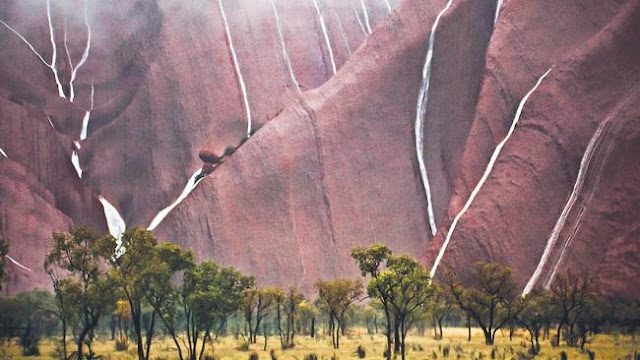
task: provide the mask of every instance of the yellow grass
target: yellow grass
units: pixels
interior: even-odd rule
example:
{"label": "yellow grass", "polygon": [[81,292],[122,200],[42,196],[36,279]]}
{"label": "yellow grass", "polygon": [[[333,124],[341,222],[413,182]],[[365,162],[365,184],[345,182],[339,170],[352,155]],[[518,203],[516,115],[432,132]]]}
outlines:
{"label": "yellow grass", "polygon": [[[330,337],[320,336],[315,339],[297,335],[295,348],[283,352],[280,348],[278,339],[274,336],[269,338],[267,351],[262,350],[263,338],[258,338],[258,345],[252,345],[248,351],[237,350],[242,342],[229,335],[212,344],[208,344],[206,354],[213,355],[219,360],[234,359],[248,359],[251,352],[256,352],[260,359],[270,360],[270,350],[274,348],[277,359],[292,359],[303,360],[306,355],[313,353],[320,359],[330,360],[334,355],[340,360],[357,359],[356,349],[360,344],[366,349],[366,358],[382,358],[386,338],[381,334],[370,336],[362,329],[351,329],[347,335],[341,339],[341,347],[338,351],[332,349]],[[451,351],[449,359],[489,359],[493,347],[485,346],[480,329],[473,329],[472,342],[466,342],[467,330],[463,328],[445,328],[443,341],[435,341],[429,333],[423,337],[412,334],[408,336],[408,359],[420,360],[427,359],[443,359],[442,348],[449,346]],[[586,347],[596,352],[596,359],[624,359],[635,351],[640,352],[640,342],[628,336],[608,335],[596,335]],[[497,359],[518,359],[517,352],[527,352],[524,343],[528,346],[528,339],[522,331],[518,332],[512,341],[509,341],[507,331],[503,334],[498,333],[496,341]],[[127,352],[116,352],[113,342],[101,339],[94,344],[94,351],[105,359],[135,359],[135,347],[131,343]],[[587,355],[576,349],[563,346],[552,348],[548,340],[541,342],[542,349],[536,359],[559,359],[560,351],[566,351],[569,359],[588,359]],[[151,359],[173,359],[177,358],[174,346],[169,337],[155,339]],[[0,359],[33,359],[21,356],[19,347],[13,342],[9,345],[5,343],[0,350]],[[52,354],[55,343],[50,339],[42,342],[40,349],[42,353],[41,359],[53,359]]]}

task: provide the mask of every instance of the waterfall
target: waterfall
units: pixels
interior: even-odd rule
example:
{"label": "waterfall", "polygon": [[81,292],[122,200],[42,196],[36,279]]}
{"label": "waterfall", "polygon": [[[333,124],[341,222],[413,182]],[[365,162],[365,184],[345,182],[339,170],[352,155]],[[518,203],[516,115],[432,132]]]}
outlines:
{"label": "waterfall", "polygon": [[[88,22],[87,7],[87,0],[84,0],[84,20],[85,26],[87,30],[87,39],[84,51],[82,55],[81,59],[74,68],[67,45],[66,37],[66,30],[65,28],[64,40],[65,48],[70,66],[71,70],[71,75],[69,84],[70,88],[70,93],[69,98],[70,102],[74,102],[75,96],[74,82],[77,76],[78,70],[84,65],[88,58],[90,50],[91,42],[91,28]],[[93,91],[93,85],[92,87],[92,93]]]}
{"label": "waterfall", "polygon": [[478,183],[471,193],[464,206],[454,219],[451,225],[441,248],[430,272],[432,279],[435,275],[438,267],[451,239],[451,237],[460,219],[469,208],[490,174],[503,148],[513,133],[519,121],[525,105],[530,96],[535,92],[542,82],[550,72],[551,68],[550,67],[538,80],[534,86],[522,99],[517,109],[514,119],[508,132],[504,139],[498,144],[491,157],[486,169]]}
{"label": "waterfall", "polygon": [[[580,210],[569,237],[564,243],[562,251],[556,262],[548,279],[545,283],[545,287],[549,287],[554,277],[559,264],[563,257],[566,249],[576,233],[579,225],[593,194],[591,190],[587,196],[581,196],[587,176],[592,167],[592,161],[598,149],[604,147],[606,152],[611,144],[613,138],[612,133],[617,132],[619,128],[613,128],[612,123],[631,103],[640,91],[640,82],[628,91],[625,97],[619,102],[599,125],[589,142],[581,161],[577,177],[569,197],[550,235],[540,260],[534,272],[523,290],[523,296],[528,294],[535,286],[548,262],[553,250],[558,242],[559,236],[565,225],[570,214],[577,203],[580,207]],[[595,173],[596,179],[593,186],[595,186],[601,174],[604,163],[604,157],[597,159]]]}
{"label": "waterfall", "polygon": [[82,124],[82,128],[81,132],[80,139],[84,141],[87,137],[88,128],[91,112],[93,110],[94,106],[94,96],[95,90],[93,82],[91,85],[90,102],[90,107],[85,113]]}
{"label": "waterfall", "polygon": [[200,176],[203,170],[199,169],[192,175],[183,191],[176,201],[169,206],[160,211],[154,218],[148,228],[149,231],[153,231],[165,218],[173,209],[177,206],[195,189],[198,184],[204,177]]}
{"label": "waterfall", "polygon": [[416,153],[422,180],[427,200],[427,210],[432,237],[436,234],[437,230],[432,201],[431,191],[424,159],[424,119],[428,102],[429,89],[436,31],[441,18],[452,4],[453,0],[449,0],[443,9],[439,12],[432,26],[429,38],[429,43],[426,58],[423,69],[422,76],[422,81],[419,93],[416,111],[415,130],[415,135]]}
{"label": "waterfall", "polygon": [[223,21],[224,25],[229,49],[231,53],[235,71],[237,76],[243,99],[247,120],[247,135],[248,139],[251,135],[252,129],[252,117],[248,97],[246,86],[240,68],[236,53],[234,47],[229,25],[223,5],[222,0],[218,0],[219,7]]}
{"label": "waterfall", "polygon": [[83,171],[80,166],[80,162],[79,160],[78,153],[74,150],[72,153],[71,161],[76,171],[79,178],[80,178],[81,180]]}
{"label": "waterfall", "polygon": [[50,117],[48,115],[47,117],[48,121],[51,128],[54,129],[55,129],[55,127]]}
{"label": "waterfall", "polygon": [[314,4],[322,30],[325,42],[329,52],[332,69],[333,74],[335,75],[337,71],[336,65],[333,52],[330,41],[328,35],[327,30],[323,16],[318,5],[317,0],[312,0]]}
{"label": "waterfall", "polygon": [[5,151],[1,148],[0,149],[0,155],[1,155],[6,158],[8,158],[8,157]]}
{"label": "waterfall", "polygon": [[386,7],[387,5],[388,12],[391,12],[392,10],[392,8],[388,0],[384,0]]}
{"label": "waterfall", "polygon": [[498,0],[496,4],[495,14],[494,19],[494,25],[496,24],[499,18],[500,11],[503,3],[503,0]]}
{"label": "waterfall", "polygon": [[283,58],[285,62],[291,79],[298,93],[300,94],[301,90],[298,82],[295,76],[292,66],[290,58],[287,51],[279,17],[276,5],[275,6],[274,0],[269,0],[276,19],[277,30],[279,37],[283,54]]}
{"label": "waterfall", "polygon": [[335,18],[336,18],[340,32],[342,38],[345,44],[347,51],[350,57],[352,53],[351,47],[348,41],[346,34],[339,16],[335,10],[334,8],[333,13]]}
{"label": "waterfall", "polygon": [[371,34],[372,30],[371,29],[370,22],[367,9],[364,0],[360,0],[363,13],[365,21],[366,29],[368,34]]}
{"label": "waterfall", "polygon": [[357,20],[357,22],[362,31],[366,38],[368,36],[367,32],[360,18],[360,16],[355,6],[353,8],[354,14]]}
{"label": "waterfall", "polygon": [[116,239],[116,246],[114,256],[116,258],[118,258],[124,254],[126,250],[123,245],[122,240],[122,236],[126,229],[126,224],[125,222],[115,207],[106,200],[103,196],[99,196],[99,200],[103,207],[105,217],[109,232],[112,237]]}
{"label": "waterfall", "polygon": [[32,270],[24,265],[23,265],[10,256],[9,255],[5,255],[5,257],[11,261],[14,264],[20,268],[29,272],[33,272]]}

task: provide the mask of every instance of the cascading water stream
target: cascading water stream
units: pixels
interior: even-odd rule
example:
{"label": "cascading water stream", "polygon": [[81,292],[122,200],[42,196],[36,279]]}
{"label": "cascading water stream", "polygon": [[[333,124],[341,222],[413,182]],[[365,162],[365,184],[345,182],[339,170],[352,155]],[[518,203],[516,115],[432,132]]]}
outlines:
{"label": "cascading water stream", "polygon": [[10,256],[9,255],[5,255],[5,257],[11,261],[14,264],[20,268],[24,270],[29,272],[33,272],[32,269],[31,269],[20,263]]}
{"label": "cascading water stream", "polygon": [[229,49],[231,53],[235,71],[237,76],[243,99],[246,114],[247,122],[247,138],[251,138],[252,126],[252,117],[246,86],[241,71],[235,50],[228,22],[222,1],[223,0],[218,0],[219,7],[223,21],[224,25]]}
{"label": "cascading water stream", "polygon": [[57,87],[58,91],[58,95],[62,98],[66,98],[62,85],[60,81],[58,73],[56,64],[57,58],[57,46],[55,40],[55,35],[53,27],[51,20],[51,11],[50,0],[47,0],[46,4],[48,25],[49,26],[50,40],[52,47],[52,56],[51,63],[49,63],[40,55],[29,41],[23,36],[1,19],[0,22],[3,25],[21,39],[40,60],[40,61],[52,71]]}
{"label": "cascading water stream", "polygon": [[277,28],[282,50],[282,54],[288,70],[291,79],[297,91],[300,95],[301,91],[300,86],[296,78],[291,62],[285,43],[285,42],[279,16],[276,5],[275,6],[274,0],[269,0],[275,17]]}
{"label": "cascading water stream", "polygon": [[370,22],[367,9],[364,0],[360,0],[361,5],[363,12],[365,23],[366,29],[368,34],[370,35],[372,31],[371,29]]}
{"label": "cascading water stream", "polygon": [[353,7],[353,11],[356,18],[358,24],[362,31],[366,38],[367,35],[368,36],[367,32],[363,24],[359,14],[358,11],[354,5]]}
{"label": "cascading water stream", "polygon": [[384,0],[385,3],[387,7],[389,13],[390,12],[392,11],[392,8],[388,0]]}
{"label": "cascading water stream", "polygon": [[148,228],[149,231],[153,231],[166,217],[169,213],[185,199],[196,187],[199,183],[204,177],[200,175],[202,174],[202,169],[198,169],[192,176],[188,181],[186,186],[181,194],[174,203],[160,211],[154,218]]}
{"label": "cascading water stream", "polygon": [[91,85],[90,102],[90,107],[85,113],[82,123],[82,127],[80,136],[80,140],[84,141],[87,137],[88,127],[91,113],[94,108],[94,96],[95,90],[93,82]]}
{"label": "cascading water stream", "polygon": [[496,6],[494,20],[494,25],[496,24],[499,18],[500,11],[503,3],[503,0],[498,0]]}
{"label": "cascading water stream", "polygon": [[489,176],[503,148],[512,135],[520,119],[523,110],[526,103],[530,97],[537,89],[550,72],[553,69],[549,68],[538,80],[532,89],[524,96],[519,105],[510,128],[504,139],[497,145],[481,178],[467,200],[464,206],[454,219],[448,231],[444,242],[437,256],[430,273],[432,278],[434,277],[440,262],[445,253],[452,236],[460,219],[469,208]]}
{"label": "cascading water stream", "polygon": [[55,127],[50,117],[48,116],[47,115],[47,119],[51,128],[54,129],[55,129]]}
{"label": "cascading water stream", "polygon": [[83,171],[81,168],[79,158],[77,151],[74,150],[72,153],[71,161],[76,171],[79,178],[82,179],[82,175]]}
{"label": "cascading water stream", "polygon": [[86,62],[88,58],[90,50],[91,44],[91,34],[92,36],[91,28],[88,22],[87,5],[87,0],[84,0],[84,20],[85,26],[87,30],[87,39],[85,47],[81,59],[75,67],[74,67],[67,44],[67,35],[65,27],[64,39],[64,43],[67,56],[68,60],[71,70],[71,75],[69,85],[70,89],[70,93],[69,98],[70,102],[74,102],[75,97],[75,93],[74,82],[77,76],[78,71]]}
{"label": "cascading water stream", "polygon": [[333,74],[335,75],[337,71],[336,65],[334,57],[333,49],[332,49],[325,22],[322,13],[316,0],[312,0],[319,20],[323,34],[325,42],[329,52],[332,69]]}
{"label": "cascading water stream", "polygon": [[336,19],[341,36],[344,42],[349,56],[353,55],[352,54],[352,50],[347,38],[345,31],[339,16],[335,10],[334,8],[333,12],[334,16]]}
{"label": "cascading water stream", "polygon": [[0,155],[1,155],[6,158],[8,158],[8,157],[5,151],[1,148],[0,149]]}
{"label": "cascading water stream", "polygon": [[[613,134],[620,130],[620,126],[614,127],[614,120],[618,118],[621,112],[628,108],[640,91],[640,83],[637,83],[599,125],[589,142],[581,161],[577,177],[569,197],[551,233],[537,267],[523,290],[523,297],[531,292],[540,278],[550,258],[568,218],[575,206],[579,205],[579,212],[570,232],[570,235],[564,243],[561,253],[554,265],[550,275],[544,285],[547,289],[550,285],[569,244],[577,232],[577,229],[593,195],[594,189],[601,175],[605,156],[596,158],[596,164],[592,165],[592,161],[597,154],[598,149],[604,148],[604,154],[606,155],[613,140]],[[587,196],[581,196],[589,171],[595,166],[596,177]]]}
{"label": "cascading water stream", "polygon": [[116,239],[116,246],[114,254],[114,257],[117,258],[121,257],[126,251],[122,243],[122,236],[126,229],[126,224],[125,222],[115,207],[106,200],[103,196],[99,196],[99,200],[103,207],[104,212],[109,232],[112,237]]}
{"label": "cascading water stream", "polygon": [[429,91],[432,63],[435,41],[436,32],[441,18],[447,10],[451,7],[453,0],[449,0],[445,6],[438,14],[431,28],[427,53],[422,75],[422,81],[419,93],[416,111],[415,129],[415,136],[416,152],[423,184],[427,200],[427,209],[430,227],[432,236],[435,236],[437,230],[432,201],[431,191],[424,159],[424,119],[428,102]]}

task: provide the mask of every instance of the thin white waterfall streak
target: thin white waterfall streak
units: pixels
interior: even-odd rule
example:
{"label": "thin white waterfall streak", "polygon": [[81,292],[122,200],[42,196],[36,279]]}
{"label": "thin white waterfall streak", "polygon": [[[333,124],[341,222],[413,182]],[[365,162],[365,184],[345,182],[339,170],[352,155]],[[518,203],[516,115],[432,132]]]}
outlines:
{"label": "thin white waterfall streak", "polygon": [[49,28],[50,38],[51,43],[52,47],[52,58],[50,68],[53,74],[57,85],[59,96],[62,98],[66,98],[62,85],[60,81],[56,65],[57,57],[57,46],[55,40],[55,35],[54,30],[51,19],[51,11],[50,0],[47,0],[47,16]]}
{"label": "thin white waterfall streak", "polygon": [[1,155],[6,158],[8,158],[8,157],[5,151],[1,148],[0,149],[0,155]]}
{"label": "thin white waterfall streak", "polygon": [[542,82],[550,72],[551,68],[550,67],[538,80],[533,88],[524,96],[519,105],[510,128],[506,136],[497,146],[490,159],[486,169],[478,183],[471,193],[464,206],[454,219],[450,227],[443,244],[434,263],[430,273],[432,278],[434,277],[440,262],[447,248],[456,227],[461,218],[470,207],[482,187],[488,178],[503,148],[512,135],[519,121],[525,105],[530,96],[535,92]]}
{"label": "thin white waterfall streak", "polygon": [[80,150],[81,149],[81,145],[79,141],[74,141],[73,144],[77,150]]}
{"label": "thin white waterfall streak", "polygon": [[392,8],[388,0],[384,0],[385,3],[388,9],[388,12],[391,12],[392,10]]}
{"label": "thin white waterfall streak", "polygon": [[427,200],[427,209],[430,227],[432,235],[435,235],[437,231],[432,201],[431,191],[424,159],[424,119],[428,102],[429,90],[435,39],[437,28],[441,18],[452,4],[453,0],[449,0],[446,5],[437,16],[432,26],[430,34],[428,48],[422,74],[422,81],[417,104],[415,126],[415,135],[416,153],[422,180]]}
{"label": "thin white waterfall streak", "polygon": [[51,20],[50,0],[47,0],[47,16],[49,28],[51,45],[52,45],[52,58],[50,63],[46,61],[43,57],[26,38],[1,19],[0,22],[3,25],[21,39],[38,58],[40,61],[52,71],[57,87],[59,96],[66,99],[63,89],[62,85],[60,81],[56,66],[57,56],[57,46],[55,42],[55,36]]}
{"label": "thin white waterfall streak", "polygon": [[55,129],[55,127],[50,117],[48,115],[47,117],[48,121],[51,128]]}
{"label": "thin white waterfall streak", "polygon": [[355,15],[357,22],[366,38],[367,34],[368,35],[366,30],[360,18],[358,11],[354,5],[353,7],[354,15]]}
{"label": "thin white waterfall streak", "polygon": [[70,102],[73,102],[75,98],[74,82],[77,76],[78,70],[84,65],[87,60],[89,56],[90,49],[91,43],[91,28],[88,22],[87,7],[87,0],[84,0],[84,20],[85,26],[87,30],[87,39],[85,47],[81,59],[75,67],[73,65],[67,45],[66,40],[66,28],[64,37],[65,43],[65,47],[67,54],[68,59],[71,69],[71,75],[69,84],[70,88],[70,93],[69,98]]}
{"label": "thin white waterfall streak", "polygon": [[500,11],[503,3],[503,0],[498,0],[496,4],[495,14],[494,19],[494,25],[496,24],[499,18]]}
{"label": "thin white waterfall streak", "polygon": [[[556,245],[569,216],[577,202],[580,207],[580,211],[571,231],[570,235],[563,245],[563,249],[554,266],[550,276],[544,285],[548,289],[554,277],[559,264],[564,256],[566,249],[576,233],[579,225],[589,203],[593,195],[593,190],[586,196],[581,196],[585,183],[587,175],[592,167],[592,162],[597,150],[603,146],[605,147],[605,155],[611,143],[613,137],[611,133],[619,129],[611,129],[611,123],[630,105],[632,100],[637,96],[640,91],[640,83],[636,84],[600,124],[594,133],[582,157],[577,177],[569,197],[556,223],[548,240],[540,260],[536,269],[523,290],[523,296],[528,294],[534,287],[539,280],[543,271],[547,264]],[[600,177],[604,163],[604,157],[599,157],[599,163],[594,164],[595,168],[595,180],[592,185],[594,188]]]}
{"label": "thin white waterfall streak", "polygon": [[371,28],[368,13],[364,0],[360,0],[361,6],[363,11],[366,28],[368,34],[371,34],[372,31]]}
{"label": "thin white waterfall streak", "polygon": [[82,128],[81,132],[80,139],[84,141],[87,137],[88,127],[90,119],[91,111],[93,110],[94,106],[94,96],[95,90],[93,82],[91,85],[90,102],[90,108],[85,113],[82,124]]}
{"label": "thin white waterfall streak", "polygon": [[312,0],[314,4],[322,30],[325,42],[329,52],[332,69],[333,74],[335,75],[337,71],[333,50],[331,46],[330,40],[328,34],[324,18],[318,4],[317,0]]}
{"label": "thin white waterfall streak", "polygon": [[177,206],[195,189],[197,185],[204,177],[199,176],[203,170],[199,169],[192,176],[188,181],[186,186],[181,194],[174,203],[160,211],[155,217],[152,221],[148,228],[149,231],[153,231],[165,218],[173,209]]}
{"label": "thin white waterfall streak", "polygon": [[80,178],[81,180],[83,171],[81,168],[78,153],[75,151],[73,151],[72,154],[71,161],[76,171],[79,178]]}
{"label": "thin white waterfall streak", "polygon": [[285,62],[291,79],[298,93],[302,93],[300,87],[295,75],[288,52],[286,47],[283,33],[279,16],[276,5],[275,6],[274,0],[269,0],[274,13],[279,37],[281,45],[283,58]]}
{"label": "thin white waterfall streak", "polygon": [[243,99],[246,114],[247,126],[247,135],[248,139],[251,135],[252,127],[252,117],[248,97],[246,86],[242,75],[237,57],[234,46],[228,22],[222,1],[223,0],[218,0],[219,7],[222,17],[224,25],[229,49],[231,53],[235,71],[237,76]]}
{"label": "thin white waterfall streak", "polygon": [[109,232],[112,237],[116,239],[116,246],[114,255],[117,259],[125,253],[125,249],[122,243],[122,236],[126,229],[126,224],[125,222],[115,207],[110,203],[102,196],[99,196],[99,200],[103,207],[104,212]]}
{"label": "thin white waterfall streak", "polygon": [[10,256],[9,255],[5,255],[5,257],[11,261],[14,264],[20,268],[24,270],[29,272],[33,272],[31,269],[20,263]]}
{"label": "thin white waterfall streak", "polygon": [[345,44],[349,56],[351,56],[352,52],[351,47],[349,43],[344,29],[342,23],[338,14],[334,8],[333,12],[335,17],[337,21],[341,36]]}

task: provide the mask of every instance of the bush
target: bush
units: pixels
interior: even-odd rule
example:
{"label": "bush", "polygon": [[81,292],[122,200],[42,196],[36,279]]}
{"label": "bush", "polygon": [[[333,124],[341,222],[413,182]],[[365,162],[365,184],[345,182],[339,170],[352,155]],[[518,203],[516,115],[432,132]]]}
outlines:
{"label": "bush", "polygon": [[568,360],[568,357],[566,352],[565,351],[561,351],[560,356],[561,360]]}
{"label": "bush", "polygon": [[235,348],[238,350],[241,351],[248,351],[249,349],[249,343],[247,342],[243,342]]}
{"label": "bush", "polygon": [[204,359],[207,360],[220,360],[214,355],[205,355]]}
{"label": "bush", "polygon": [[250,354],[249,359],[250,360],[259,360],[259,355],[255,352],[254,352]]}
{"label": "bush", "polygon": [[270,352],[270,356],[271,360],[277,360],[277,357],[274,349],[271,349]]}
{"label": "bush", "polygon": [[318,360],[318,356],[316,354],[312,353],[307,355],[304,357],[304,360]]}
{"label": "bush", "polygon": [[594,360],[596,359],[596,355],[595,351],[594,351],[587,349],[586,352],[590,360]]}
{"label": "bush", "polygon": [[116,339],[115,344],[115,348],[117,352],[126,351],[128,348],[128,342],[126,338],[127,337],[120,337]]}
{"label": "bush", "polygon": [[450,354],[450,349],[449,345],[448,345],[444,347],[442,351],[443,357],[448,358]]}
{"label": "bush", "polygon": [[359,345],[356,351],[357,354],[359,358],[365,358],[366,356],[366,352],[365,348],[361,345]]}

